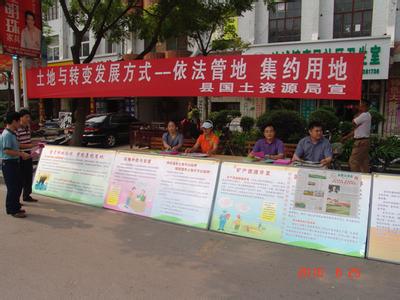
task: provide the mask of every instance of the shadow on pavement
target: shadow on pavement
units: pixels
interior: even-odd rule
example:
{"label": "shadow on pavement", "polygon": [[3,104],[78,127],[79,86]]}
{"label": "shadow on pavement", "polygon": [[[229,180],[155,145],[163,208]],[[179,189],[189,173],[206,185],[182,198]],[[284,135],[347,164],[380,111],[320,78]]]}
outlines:
{"label": "shadow on pavement", "polygon": [[62,216],[57,216],[53,217],[53,216],[39,214],[35,213],[36,214],[29,214],[28,212],[27,216],[26,221],[31,222],[39,223],[56,229],[70,229],[75,228],[84,229],[88,229],[93,227],[93,225],[87,223],[81,220],[71,218]]}
{"label": "shadow on pavement", "polygon": [[39,208],[56,211],[56,212],[68,214],[79,215],[90,213],[97,213],[98,208],[85,205],[72,202],[54,198],[46,198],[46,201],[40,201],[36,203],[24,204],[24,209],[25,207],[27,211],[31,208]]}

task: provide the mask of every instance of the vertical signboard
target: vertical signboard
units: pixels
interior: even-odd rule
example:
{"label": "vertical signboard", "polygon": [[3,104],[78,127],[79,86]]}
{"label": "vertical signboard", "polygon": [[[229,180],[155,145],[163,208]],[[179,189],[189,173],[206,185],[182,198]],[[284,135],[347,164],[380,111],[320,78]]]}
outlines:
{"label": "vertical signboard", "polygon": [[41,49],[42,23],[41,18],[41,7],[40,0],[26,0],[22,1],[16,0],[4,0],[0,2],[0,42],[3,46],[3,51],[7,53],[33,57],[39,57]]}
{"label": "vertical signboard", "polygon": [[322,170],[289,168],[270,166],[230,163],[223,163],[221,169],[215,204],[210,229],[222,232],[319,250],[359,257],[364,257],[365,253],[370,191],[370,176],[353,173]]}
{"label": "vertical signboard", "polygon": [[368,258],[372,258],[382,260],[393,262],[400,263],[400,176],[378,174],[374,174],[371,212],[371,218],[369,231]]}
{"label": "vertical signboard", "polygon": [[115,151],[55,146],[47,146],[43,149],[33,184],[33,192],[45,196],[53,197],[75,202],[101,207],[106,193],[111,170],[115,155]]}

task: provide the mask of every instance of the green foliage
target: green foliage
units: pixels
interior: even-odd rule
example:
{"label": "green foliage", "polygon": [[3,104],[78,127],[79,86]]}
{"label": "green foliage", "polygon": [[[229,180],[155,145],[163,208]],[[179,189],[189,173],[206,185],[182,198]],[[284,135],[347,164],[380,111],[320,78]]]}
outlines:
{"label": "green foliage", "polygon": [[323,110],[328,111],[333,113],[337,113],[336,112],[335,108],[334,108],[330,106],[321,106],[319,109],[319,110]]}
{"label": "green foliage", "polygon": [[375,135],[370,138],[371,145],[369,155],[370,153],[370,158],[372,162],[380,162],[384,164],[384,165],[388,165],[392,160],[400,158],[400,139],[395,136],[384,138]]}
{"label": "green foliage", "polygon": [[230,155],[243,156],[247,156],[248,152],[246,148],[246,146],[247,142],[256,140],[259,138],[260,132],[256,129],[254,129],[247,132],[232,132],[228,140],[223,140],[223,154]]}
{"label": "green foliage", "polygon": [[335,131],[338,128],[339,124],[339,119],[335,114],[334,112],[325,108],[321,108],[311,113],[309,119],[309,123],[314,122],[318,122],[322,124],[323,128],[323,130],[328,130],[331,132]]}
{"label": "green foliage", "polygon": [[43,17],[44,15],[53,4],[54,6],[54,1],[58,1],[56,0],[43,0],[41,1],[42,17],[42,29],[44,38],[44,42],[47,46],[48,45],[52,42],[51,41],[52,30],[48,23]]}
{"label": "green foliage", "polygon": [[372,118],[371,122],[373,127],[377,127],[380,123],[385,121],[384,116],[378,112],[375,108],[373,108],[369,110],[370,113]]}
{"label": "green foliage", "polygon": [[187,116],[189,120],[193,120],[194,119],[196,120],[200,118],[200,113],[199,109],[196,108],[192,109],[189,113],[188,111],[188,116]]}
{"label": "green foliage", "polygon": [[[372,164],[382,164],[386,167],[394,160],[400,158],[400,139],[395,136],[384,138],[377,135],[373,135],[370,139],[370,147],[369,156]],[[347,140],[344,144],[343,152],[339,158],[342,162],[343,161],[347,162],[350,158],[354,142],[354,140]]]}
{"label": "green foliage", "polygon": [[[255,0],[228,0],[224,1],[216,0],[186,0],[182,1],[176,1],[174,8],[170,12],[165,20],[160,33],[160,39],[165,40],[171,37],[187,36],[195,41],[202,55],[207,55],[213,51],[229,49],[240,50],[248,47],[248,44],[244,43],[237,34],[235,26],[232,22],[233,18],[240,16],[246,11],[251,9]],[[152,27],[151,32],[156,27],[154,23],[148,22]],[[160,0],[157,6],[163,5],[166,1]],[[269,7],[273,0],[266,1]],[[162,15],[163,8],[158,14]]]}
{"label": "green foliage", "polygon": [[245,43],[240,37],[237,33],[235,25],[235,17],[230,19],[226,19],[224,23],[222,33],[218,37],[214,38],[212,42],[210,51],[221,51],[225,50],[230,49],[234,51],[238,51],[246,49],[249,47],[250,43]]}
{"label": "green foliage", "polygon": [[344,161],[342,162],[347,162],[349,159],[351,155],[352,149],[354,144],[354,140],[352,139],[348,140],[343,144],[343,151],[341,155],[339,156],[339,160]]}
{"label": "green foliage", "polygon": [[244,132],[248,132],[254,127],[255,123],[255,119],[248,116],[245,116],[241,118],[240,125],[242,128]]}
{"label": "green foliage", "polygon": [[352,122],[348,121],[343,121],[339,123],[339,132],[341,135],[345,135],[349,134],[352,130],[353,129],[353,125]]}
{"label": "green foliage", "polygon": [[215,112],[211,112],[209,118],[213,123],[216,130],[221,130],[225,128],[234,118],[238,117],[242,116],[241,115],[240,111],[234,110],[220,110],[222,111]]}
{"label": "green foliage", "polygon": [[298,112],[289,110],[275,110],[277,111],[268,112],[260,116],[257,121],[257,126],[262,133],[267,123],[272,123],[274,126],[276,131],[277,137],[285,142],[290,143],[297,143],[305,134],[306,121],[303,119]]}

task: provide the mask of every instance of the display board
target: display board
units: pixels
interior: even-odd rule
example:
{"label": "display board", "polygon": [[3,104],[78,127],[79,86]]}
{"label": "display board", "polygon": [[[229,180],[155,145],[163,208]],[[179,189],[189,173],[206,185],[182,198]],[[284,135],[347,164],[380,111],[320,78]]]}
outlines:
{"label": "display board", "polygon": [[47,146],[43,149],[33,183],[33,192],[40,195],[64,199],[65,200],[101,207],[106,193],[111,170],[116,152],[112,151],[96,149],[55,146]]}
{"label": "display board", "polygon": [[301,169],[297,168],[226,162],[222,164],[212,218],[211,229],[216,231],[319,250],[359,257],[364,257],[365,253],[371,181],[371,176],[354,173],[315,169]]}
{"label": "display board", "polygon": [[104,203],[103,207],[129,213],[141,215],[170,222],[207,229],[217,178],[219,165],[219,161],[204,159],[202,160],[178,157],[164,156],[127,152],[119,152],[116,157],[107,194]]}
{"label": "display board", "polygon": [[395,176],[379,174],[375,174],[373,180],[373,187],[371,211],[371,218],[369,231],[368,258],[372,258],[382,260],[393,262],[400,263],[400,176]]}

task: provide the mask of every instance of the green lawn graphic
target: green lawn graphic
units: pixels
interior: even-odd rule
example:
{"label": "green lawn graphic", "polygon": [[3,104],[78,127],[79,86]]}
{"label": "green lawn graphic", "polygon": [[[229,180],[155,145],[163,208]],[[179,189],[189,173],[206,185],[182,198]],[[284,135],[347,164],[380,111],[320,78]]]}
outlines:
{"label": "green lawn graphic", "polygon": [[160,215],[153,218],[167,222],[179,224],[186,225],[198,228],[207,228],[207,223],[191,223],[184,220],[180,218],[166,215]]}

